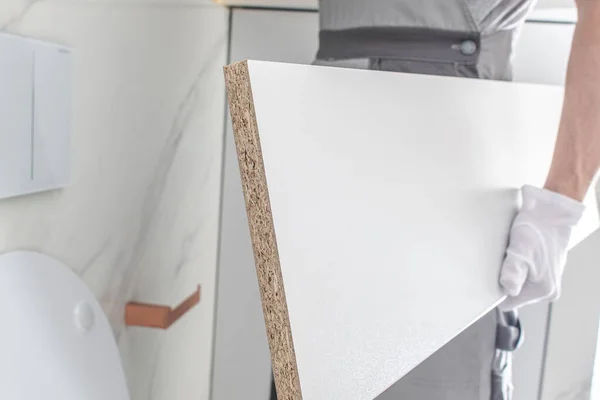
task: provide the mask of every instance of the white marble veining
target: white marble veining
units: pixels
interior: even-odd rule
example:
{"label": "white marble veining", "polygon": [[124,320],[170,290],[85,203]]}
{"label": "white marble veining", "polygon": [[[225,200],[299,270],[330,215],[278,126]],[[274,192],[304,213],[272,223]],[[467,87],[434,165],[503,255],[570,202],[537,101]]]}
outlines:
{"label": "white marble veining", "polygon": [[[211,357],[224,106],[222,67],[225,63],[227,43],[227,10],[207,1],[65,0],[3,0],[0,4],[0,30],[68,45],[75,51],[72,185],[64,190],[0,201],[0,251],[27,249],[42,251],[64,262],[79,273],[101,301],[118,339],[133,399],[205,399],[208,395]],[[203,287],[201,304],[166,332],[123,327],[123,309],[126,301],[133,300],[174,305],[190,294],[199,282]]]}

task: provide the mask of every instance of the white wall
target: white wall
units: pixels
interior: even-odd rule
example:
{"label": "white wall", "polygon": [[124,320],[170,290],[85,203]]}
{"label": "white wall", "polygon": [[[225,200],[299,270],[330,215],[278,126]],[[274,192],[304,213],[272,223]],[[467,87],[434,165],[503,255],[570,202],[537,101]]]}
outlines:
{"label": "white wall", "polygon": [[[208,395],[212,338],[224,100],[222,72],[227,49],[227,11],[207,1],[133,0],[1,0],[0,5],[0,28],[18,34],[65,44],[74,48],[73,170],[71,186],[64,190],[0,201],[0,251],[27,249],[42,251],[64,262],[79,274],[100,300],[117,336],[133,400],[205,399]],[[124,304],[130,300],[174,305],[193,292],[199,282],[203,287],[201,304],[166,332],[123,327]]]}

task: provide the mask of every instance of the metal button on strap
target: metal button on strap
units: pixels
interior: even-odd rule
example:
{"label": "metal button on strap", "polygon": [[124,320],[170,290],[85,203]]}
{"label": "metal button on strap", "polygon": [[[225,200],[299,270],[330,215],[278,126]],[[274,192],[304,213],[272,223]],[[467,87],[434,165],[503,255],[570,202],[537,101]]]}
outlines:
{"label": "metal button on strap", "polygon": [[461,42],[460,47],[460,51],[463,55],[467,56],[474,55],[477,51],[477,45],[475,41],[471,40],[465,40]]}

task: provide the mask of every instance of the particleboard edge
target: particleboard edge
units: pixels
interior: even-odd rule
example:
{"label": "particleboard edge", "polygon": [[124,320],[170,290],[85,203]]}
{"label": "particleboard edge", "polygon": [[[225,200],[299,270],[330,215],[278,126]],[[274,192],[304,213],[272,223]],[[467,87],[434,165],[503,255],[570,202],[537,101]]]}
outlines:
{"label": "particleboard edge", "polygon": [[239,165],[258,280],[277,392],[279,400],[301,400],[302,396],[283,281],[263,160],[247,61],[242,61],[224,67],[224,73]]}

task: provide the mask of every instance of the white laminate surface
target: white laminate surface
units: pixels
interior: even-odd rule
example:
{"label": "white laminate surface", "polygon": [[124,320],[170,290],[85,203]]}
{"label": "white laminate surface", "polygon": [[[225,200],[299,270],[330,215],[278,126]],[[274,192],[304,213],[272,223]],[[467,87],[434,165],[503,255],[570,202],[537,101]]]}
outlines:
{"label": "white laminate surface", "polygon": [[[274,222],[302,390],[304,399],[373,399],[501,300],[497,278],[506,243],[506,236],[517,205],[517,190],[523,183],[542,184],[551,159],[562,99],[562,89],[555,87],[249,61],[249,68]],[[587,232],[598,225],[594,207],[585,218]]]}

